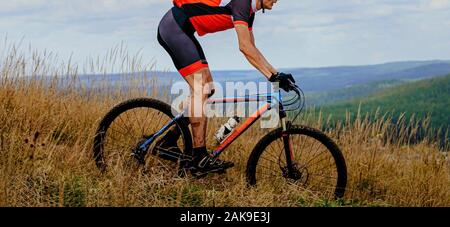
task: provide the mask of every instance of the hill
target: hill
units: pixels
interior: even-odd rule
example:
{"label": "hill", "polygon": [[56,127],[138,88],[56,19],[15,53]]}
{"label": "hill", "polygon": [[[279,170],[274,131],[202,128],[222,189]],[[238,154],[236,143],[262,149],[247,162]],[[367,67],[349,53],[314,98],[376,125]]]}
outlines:
{"label": "hill", "polygon": [[430,127],[448,129],[450,125],[450,75],[443,77],[428,79],[410,83],[388,88],[369,96],[364,97],[342,102],[333,105],[323,106],[322,111],[326,114],[332,114],[334,120],[344,119],[347,110],[354,118],[360,107],[361,114],[370,113],[375,113],[379,107],[381,114],[389,112],[393,114],[394,118],[400,116],[403,112],[408,120],[413,115],[417,118],[423,119],[428,116],[432,117]]}
{"label": "hill", "polygon": [[[450,61],[438,60],[430,61],[416,61],[396,62],[374,65],[352,66],[323,67],[319,68],[299,68],[281,69],[281,71],[285,71],[293,74],[301,87],[306,92],[329,92],[356,86],[373,83],[378,83],[383,81],[398,80],[403,81],[428,78],[450,74]],[[260,73],[254,70],[231,70],[229,71],[213,71],[213,76],[215,81],[221,83],[239,81],[246,81],[265,82],[266,80]],[[175,81],[182,81],[181,76],[175,72],[156,72],[137,73],[141,75],[145,74],[149,77],[153,77],[157,80],[157,84],[161,86],[170,84]],[[117,82],[122,83],[124,79],[134,75],[111,74],[106,77],[112,83]],[[80,80],[84,82],[87,86],[92,86],[92,80],[98,80],[98,76],[94,75],[81,75]]]}
{"label": "hill", "polygon": [[306,93],[307,107],[315,106],[315,107],[328,105],[338,103],[336,102],[346,101],[375,94],[376,93],[389,88],[408,83],[413,82],[413,80],[404,80],[392,79],[394,80],[389,80],[373,82],[364,84],[360,84],[336,90],[325,92],[310,92]]}
{"label": "hill", "polygon": [[396,62],[376,65],[356,66],[346,66],[322,68],[298,69],[287,70],[295,75],[296,75],[306,92],[312,92],[331,91],[358,85],[388,80],[413,79],[420,79],[429,78],[446,75],[450,73],[450,61],[414,61],[412,62]]}

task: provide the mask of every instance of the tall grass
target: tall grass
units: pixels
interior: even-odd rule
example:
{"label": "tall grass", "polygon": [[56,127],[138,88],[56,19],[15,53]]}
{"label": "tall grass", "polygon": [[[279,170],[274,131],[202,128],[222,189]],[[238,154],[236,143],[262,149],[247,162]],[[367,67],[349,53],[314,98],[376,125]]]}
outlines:
{"label": "tall grass", "polygon": [[[228,149],[224,158],[235,162],[237,166],[225,175],[213,176],[200,180],[177,177],[173,174],[150,175],[133,172],[118,172],[102,174],[96,169],[92,156],[92,141],[98,122],[111,107],[124,100],[135,97],[155,97],[168,100],[169,96],[157,89],[157,76],[152,73],[153,63],[144,64],[140,54],[130,55],[123,44],[116,46],[103,57],[88,59],[81,67],[70,61],[62,61],[52,52],[40,52],[10,44],[6,40],[0,50],[0,206],[450,206],[450,161],[447,153],[442,152],[432,143],[406,144],[383,139],[390,131],[389,120],[382,116],[373,121],[361,117],[343,122],[327,132],[338,144],[344,153],[348,165],[349,183],[345,199],[341,201],[331,201],[311,196],[299,189],[287,186],[280,191],[263,185],[256,188],[247,188],[245,180],[246,161],[254,145],[267,132],[254,127]],[[316,113],[312,110],[302,118],[303,123],[320,128],[324,119],[315,117]],[[112,73],[123,73],[126,80],[120,84],[109,84],[107,75]],[[213,120],[208,128],[210,135],[220,125],[220,120]],[[411,136],[411,130],[404,130],[401,136],[406,139]],[[80,74],[90,74],[90,80],[80,80]],[[142,84],[150,85],[151,89],[143,89]]]}

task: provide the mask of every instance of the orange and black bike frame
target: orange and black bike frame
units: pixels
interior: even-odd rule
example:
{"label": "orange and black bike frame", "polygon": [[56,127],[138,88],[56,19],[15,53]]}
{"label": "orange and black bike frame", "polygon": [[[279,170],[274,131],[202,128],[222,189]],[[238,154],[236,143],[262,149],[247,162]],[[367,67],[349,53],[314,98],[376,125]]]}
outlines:
{"label": "orange and black bike frame", "polygon": [[[291,158],[286,158],[289,170],[292,166],[292,143],[290,140],[289,135],[287,131],[288,126],[286,122],[286,118],[287,116],[283,106],[281,92],[280,92],[263,95],[248,96],[243,98],[225,98],[211,99],[207,101],[207,104],[214,104],[238,103],[263,102],[267,102],[261,106],[261,107],[248,117],[248,119],[244,122],[237,128],[217,147],[213,153],[213,158],[217,159],[225,150],[228,147],[238,138],[245,132],[265,113],[273,109],[278,105],[279,114],[283,130],[282,135],[285,146],[286,156]],[[273,100],[279,100],[277,102]]]}
{"label": "orange and black bike frame", "polygon": [[[213,159],[217,159],[225,150],[230,145],[256,122],[265,113],[273,109],[278,105],[279,114],[282,127],[282,134],[286,157],[287,166],[290,173],[293,168],[292,159],[293,161],[292,141],[290,141],[288,130],[289,126],[286,120],[287,115],[284,109],[281,91],[280,92],[261,95],[248,96],[241,98],[228,98],[208,99],[207,104],[213,105],[218,104],[235,103],[266,102],[265,104],[248,117],[246,121],[236,129],[215,149],[212,155]],[[141,150],[145,150],[154,141],[171,127],[176,124],[176,122],[184,117],[184,112],[178,115],[170,122],[141,145]],[[279,100],[277,102],[273,100]]]}

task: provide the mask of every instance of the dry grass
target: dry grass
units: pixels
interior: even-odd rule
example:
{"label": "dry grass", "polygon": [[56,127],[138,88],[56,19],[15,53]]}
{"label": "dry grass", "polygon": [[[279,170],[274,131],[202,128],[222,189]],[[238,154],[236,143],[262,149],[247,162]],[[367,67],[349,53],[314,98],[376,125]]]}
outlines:
{"label": "dry grass", "polygon": [[[96,72],[106,74],[111,70],[118,72],[137,72],[151,69],[153,64],[143,64],[138,54],[130,58],[122,46],[115,47],[106,57],[88,60],[88,69],[80,70],[75,64],[60,62],[53,54],[33,52],[28,56],[12,45],[5,45],[1,50],[0,81],[0,206],[191,206],[450,206],[450,161],[447,154],[439,151],[433,143],[424,142],[417,145],[385,144],[382,139],[387,132],[389,119],[381,117],[373,124],[361,118],[353,122],[346,122],[326,133],[336,140],[343,151],[348,165],[349,183],[344,201],[331,201],[309,195],[299,189],[287,186],[283,189],[274,189],[269,187],[247,188],[245,181],[245,168],[249,153],[263,133],[256,126],[229,148],[224,157],[233,161],[238,165],[225,175],[209,177],[201,180],[183,179],[166,174],[152,175],[138,174],[134,172],[119,172],[100,174],[93,161],[91,151],[93,134],[99,120],[114,105],[131,97],[166,96],[153,90],[150,95],[141,89],[129,89],[120,92],[117,86],[112,88],[105,83],[101,76],[93,77],[97,82],[96,89],[105,95],[99,96],[83,87],[77,76],[79,71],[86,73]],[[138,84],[153,84],[158,83],[151,74],[143,74],[131,77],[126,87],[136,88]],[[216,121],[210,124],[209,130],[214,130],[220,122]],[[309,119],[310,124],[321,125],[313,119]],[[40,75],[52,75],[49,79]],[[112,66],[123,64],[117,69]]]}

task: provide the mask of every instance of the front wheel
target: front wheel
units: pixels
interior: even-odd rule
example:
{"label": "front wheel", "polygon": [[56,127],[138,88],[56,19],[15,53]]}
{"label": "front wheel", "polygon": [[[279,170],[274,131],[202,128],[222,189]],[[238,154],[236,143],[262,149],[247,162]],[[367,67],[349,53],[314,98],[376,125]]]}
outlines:
{"label": "front wheel", "polygon": [[273,131],[260,140],[252,152],[247,165],[247,180],[250,186],[254,186],[258,183],[260,185],[271,185],[278,189],[285,188],[286,183],[302,190],[313,194],[322,198],[343,198],[347,182],[347,170],[345,161],[341,151],[333,141],[321,131],[304,126],[290,126],[286,133],[281,128]]}

